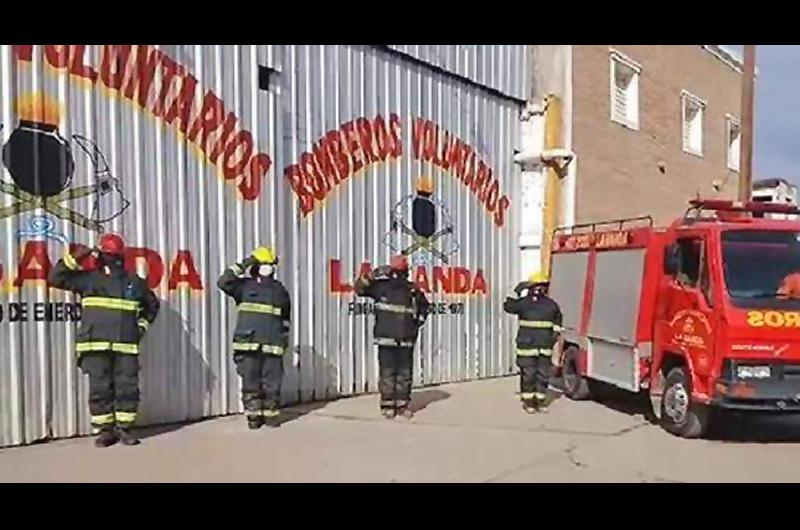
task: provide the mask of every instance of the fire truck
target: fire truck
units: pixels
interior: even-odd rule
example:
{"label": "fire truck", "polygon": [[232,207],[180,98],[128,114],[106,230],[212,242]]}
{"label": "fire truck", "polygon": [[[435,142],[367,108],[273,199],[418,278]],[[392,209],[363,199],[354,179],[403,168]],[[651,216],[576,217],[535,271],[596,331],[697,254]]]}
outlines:
{"label": "fire truck", "polygon": [[557,230],[553,236],[550,294],[563,308],[563,341],[556,359],[566,395],[573,399],[589,399],[608,385],[649,396],[654,416],[665,430],[681,437],[701,437],[718,409],[766,412],[800,412],[800,293],[786,292],[787,277],[800,272],[800,221],[770,218],[769,214],[799,214],[797,205],[717,200],[694,200],[684,215],[665,228],[656,228],[649,217],[576,226]]}

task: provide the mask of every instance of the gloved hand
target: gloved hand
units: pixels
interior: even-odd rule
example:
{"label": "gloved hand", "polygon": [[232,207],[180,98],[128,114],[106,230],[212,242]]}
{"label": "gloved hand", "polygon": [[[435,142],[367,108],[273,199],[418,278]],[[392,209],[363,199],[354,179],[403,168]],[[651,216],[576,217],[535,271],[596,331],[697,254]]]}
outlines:
{"label": "gloved hand", "polygon": [[391,267],[384,265],[385,266],[380,266],[373,270],[370,276],[373,280],[381,277],[388,277],[391,273]]}
{"label": "gloved hand", "polygon": [[77,248],[71,252],[72,256],[79,262],[91,255],[96,253],[96,249],[93,249],[85,245],[80,245],[76,245]]}
{"label": "gloved hand", "polygon": [[248,257],[242,260],[239,264],[244,270],[248,270],[253,266],[258,265],[258,261],[253,257],[252,256],[248,256]]}

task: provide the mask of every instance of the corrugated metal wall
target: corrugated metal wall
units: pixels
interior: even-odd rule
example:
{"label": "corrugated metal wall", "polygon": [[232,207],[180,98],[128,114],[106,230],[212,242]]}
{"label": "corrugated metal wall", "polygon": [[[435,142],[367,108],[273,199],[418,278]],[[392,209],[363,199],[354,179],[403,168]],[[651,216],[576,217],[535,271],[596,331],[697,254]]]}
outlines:
{"label": "corrugated metal wall", "polygon": [[[519,179],[512,158],[518,135],[518,103],[378,48],[349,46],[134,46],[129,51],[119,46],[41,46],[0,48],[0,138],[5,146],[14,131],[29,134],[21,120],[53,122],[75,161],[74,175],[63,193],[46,202],[24,192],[13,162],[5,160],[0,178],[0,262],[3,272],[0,281],[0,447],[88,432],[87,381],[74,364],[74,327],[56,306],[51,319],[37,303],[70,303],[72,297],[29,278],[63,255],[68,243],[94,243],[100,230],[119,231],[140,254],[150,254],[150,277],[164,267],[158,290],[163,310],[143,343],[140,423],[164,423],[240,411],[239,382],[228,351],[235,310],[214,284],[225,266],[244,257],[257,244],[275,243],[281,255],[279,275],[293,297],[293,354],[286,354],[285,402],[315,400],[378,390],[376,352],[371,343],[372,316],[353,314],[360,300],[347,290],[362,262],[381,265],[399,248],[411,246],[416,240],[392,226],[393,215],[413,226],[406,212],[418,176],[432,176],[439,228],[453,227],[433,243],[434,252],[419,249],[412,256],[439,291],[467,275],[475,293],[429,295],[447,314],[432,314],[415,351],[415,384],[420,385],[505,374],[512,370],[513,322],[502,314],[502,298],[519,276]],[[425,162],[426,142],[450,142],[436,162]],[[313,211],[303,214],[301,201],[318,192]],[[473,193],[466,181],[498,182]],[[509,201],[505,215],[498,214],[503,195]],[[100,193],[96,185],[105,181],[112,191]],[[20,306],[28,307],[27,321],[20,317]],[[474,280],[480,270],[486,287]],[[85,199],[73,190],[88,190]]]}
{"label": "corrugated metal wall", "polygon": [[496,90],[507,96],[521,101],[528,98],[528,87],[530,83],[530,75],[526,60],[528,46],[524,45],[390,45],[389,48],[466,78],[476,83]]}

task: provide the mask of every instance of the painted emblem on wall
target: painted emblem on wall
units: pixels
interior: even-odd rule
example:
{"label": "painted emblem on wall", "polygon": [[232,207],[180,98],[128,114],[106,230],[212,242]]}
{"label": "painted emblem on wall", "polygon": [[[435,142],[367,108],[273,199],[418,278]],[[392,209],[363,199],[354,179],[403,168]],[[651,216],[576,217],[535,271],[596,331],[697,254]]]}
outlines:
{"label": "painted emblem on wall", "polygon": [[[13,197],[13,203],[0,209],[0,219],[24,213],[41,211],[89,230],[100,233],[104,232],[104,225],[120,215],[130,206],[130,202],[121,191],[119,180],[111,174],[104,155],[93,141],[83,135],[73,134],[70,140],[85,154],[93,174],[93,183],[83,186],[71,187],[76,164],[70,141],[63,137],[58,128],[61,116],[58,102],[40,93],[22,95],[17,102],[18,123],[2,148],[2,163],[13,182],[0,178],[0,192]],[[62,236],[54,233],[54,221],[46,215],[36,215],[29,220],[27,228],[17,232],[20,237],[42,237],[60,240]],[[91,210],[88,214],[71,205],[83,198],[92,198]],[[107,201],[110,205],[115,194],[118,199],[118,206],[113,207],[109,215],[101,215],[101,201]]]}
{"label": "painted emblem on wall", "polygon": [[459,248],[455,228],[446,205],[440,200],[433,196],[434,188],[432,179],[428,177],[420,177],[417,182],[416,193],[405,196],[394,207],[391,215],[390,228],[384,238],[384,243],[396,253],[411,257],[415,265],[428,265],[433,263],[435,258],[444,263],[449,263],[449,257],[456,253]]}

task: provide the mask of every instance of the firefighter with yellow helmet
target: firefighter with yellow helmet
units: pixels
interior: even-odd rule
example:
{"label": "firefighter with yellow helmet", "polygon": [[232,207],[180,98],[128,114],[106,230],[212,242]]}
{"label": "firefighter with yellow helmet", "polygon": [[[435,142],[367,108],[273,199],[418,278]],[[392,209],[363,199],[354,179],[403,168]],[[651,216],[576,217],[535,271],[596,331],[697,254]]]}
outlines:
{"label": "firefighter with yellow helmet", "polygon": [[544,273],[535,273],[525,282],[519,283],[514,289],[513,294],[507,297],[504,303],[504,311],[517,316],[519,325],[516,341],[516,361],[520,371],[520,397],[525,411],[531,413],[547,411],[547,391],[551,370],[551,358],[562,324],[562,314],[558,304],[547,295],[549,280]]}
{"label": "firefighter with yellow helmet", "polygon": [[279,415],[280,392],[283,375],[283,354],[289,344],[291,305],[289,294],[283,284],[275,278],[278,256],[273,248],[261,247],[253,251],[250,257],[228,267],[218,281],[218,287],[236,302],[238,313],[232,348],[237,371],[242,380],[242,400],[249,428],[258,429]]}

